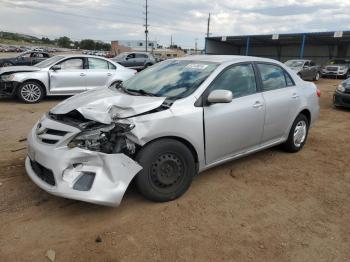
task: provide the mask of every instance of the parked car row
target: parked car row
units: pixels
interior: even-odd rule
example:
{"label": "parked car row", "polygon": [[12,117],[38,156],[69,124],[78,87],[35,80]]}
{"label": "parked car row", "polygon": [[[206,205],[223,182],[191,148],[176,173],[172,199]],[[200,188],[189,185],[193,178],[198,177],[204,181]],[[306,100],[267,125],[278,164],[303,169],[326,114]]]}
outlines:
{"label": "parked car row", "polygon": [[303,80],[309,80],[318,81],[321,76],[324,77],[332,76],[342,78],[346,78],[350,77],[350,59],[334,59],[330,60],[327,64],[321,67],[311,60],[299,59],[292,59],[294,60],[289,60],[284,63],[298,74]]}

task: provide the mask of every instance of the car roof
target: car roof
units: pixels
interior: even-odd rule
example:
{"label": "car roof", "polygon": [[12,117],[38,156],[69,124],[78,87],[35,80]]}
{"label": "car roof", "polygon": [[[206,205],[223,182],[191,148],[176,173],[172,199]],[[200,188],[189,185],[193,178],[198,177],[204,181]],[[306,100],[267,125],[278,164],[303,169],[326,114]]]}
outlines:
{"label": "car roof", "polygon": [[219,63],[221,64],[231,62],[235,63],[239,62],[254,61],[260,61],[271,62],[275,63],[279,61],[276,60],[265,58],[250,56],[227,55],[194,55],[192,56],[188,56],[174,59],[177,60],[187,60],[191,61],[210,62]]}

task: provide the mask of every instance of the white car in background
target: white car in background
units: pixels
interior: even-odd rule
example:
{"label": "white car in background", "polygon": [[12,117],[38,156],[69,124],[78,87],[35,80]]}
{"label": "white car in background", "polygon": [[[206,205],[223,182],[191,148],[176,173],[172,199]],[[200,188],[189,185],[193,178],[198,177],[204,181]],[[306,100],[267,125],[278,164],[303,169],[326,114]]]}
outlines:
{"label": "white car in background", "polygon": [[110,60],[101,57],[85,55],[73,55],[63,56],[59,55],[51,58],[39,63],[34,66],[17,66],[2,68],[0,70],[0,96],[16,96],[21,100],[27,103],[36,103],[42,100],[45,96],[58,95],[72,95],[92,89],[97,88],[102,88],[128,79],[133,76],[136,72],[135,70],[126,68],[119,64]]}

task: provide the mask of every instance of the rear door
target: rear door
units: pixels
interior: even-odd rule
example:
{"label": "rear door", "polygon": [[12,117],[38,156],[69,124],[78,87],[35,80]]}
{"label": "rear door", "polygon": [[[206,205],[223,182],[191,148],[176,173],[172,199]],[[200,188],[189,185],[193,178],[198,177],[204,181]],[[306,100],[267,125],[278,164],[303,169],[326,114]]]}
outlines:
{"label": "rear door", "polygon": [[88,65],[88,70],[86,70],[86,86],[87,90],[98,88],[105,87],[107,83],[111,80],[112,76],[116,73],[116,66],[104,59],[96,58],[89,57],[88,59],[87,57]]}
{"label": "rear door", "polygon": [[61,69],[55,71],[50,69],[49,73],[50,81],[50,92],[53,94],[75,94],[86,90],[86,71],[84,63],[84,58],[80,57],[73,57],[65,60],[57,64],[61,66]]}
{"label": "rear door", "polygon": [[210,87],[210,91],[218,89],[230,90],[233,94],[233,100],[229,103],[221,103],[204,106],[205,149],[206,147],[206,163],[211,164],[249,150],[258,147],[260,143],[263,131],[265,108],[264,102],[262,94],[258,91],[258,87],[253,66],[251,63],[234,65],[222,72],[213,82]]}
{"label": "rear door", "polygon": [[290,124],[294,121],[293,117],[300,101],[298,88],[296,87],[294,82],[287,72],[283,68],[278,65],[270,63],[257,63],[257,67],[260,73],[261,78],[260,78],[266,109],[263,137],[262,138],[262,144],[268,144],[276,142],[280,140],[288,133]]}

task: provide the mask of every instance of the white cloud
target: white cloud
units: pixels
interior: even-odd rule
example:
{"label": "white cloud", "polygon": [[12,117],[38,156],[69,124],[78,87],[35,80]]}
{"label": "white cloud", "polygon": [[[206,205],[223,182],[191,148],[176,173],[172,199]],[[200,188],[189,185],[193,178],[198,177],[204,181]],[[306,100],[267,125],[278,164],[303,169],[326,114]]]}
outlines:
{"label": "white cloud", "polygon": [[[149,0],[149,7],[150,38],[158,40],[162,43],[169,44],[171,34],[176,44],[188,47],[194,47],[194,40],[198,37],[200,46],[203,46],[208,13],[212,13],[211,26],[211,32],[215,35],[231,35],[252,34],[338,30],[350,29],[350,17],[347,12],[350,8],[350,0],[334,0],[330,2],[322,0],[251,0],[247,1],[237,0],[223,0],[214,2],[209,0]],[[0,30],[6,30],[51,37],[66,35],[74,39],[93,38],[107,41],[115,39],[144,39],[144,33],[143,22],[144,0],[74,0],[29,0],[25,1],[13,0],[1,0],[0,5]]]}

